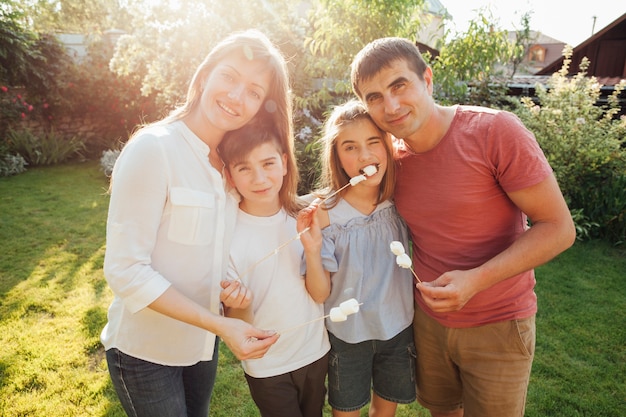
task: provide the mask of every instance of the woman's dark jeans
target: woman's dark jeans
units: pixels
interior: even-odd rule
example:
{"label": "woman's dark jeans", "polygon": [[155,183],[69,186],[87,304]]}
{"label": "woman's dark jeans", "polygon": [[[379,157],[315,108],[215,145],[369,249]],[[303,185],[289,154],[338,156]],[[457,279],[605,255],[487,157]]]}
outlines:
{"label": "woman's dark jeans", "polygon": [[200,362],[190,366],[165,366],[135,358],[125,354],[114,348],[107,351],[106,356],[110,375],[115,389],[123,407],[129,417],[207,417],[209,412],[209,406],[217,370],[219,340],[216,341],[213,360]]}

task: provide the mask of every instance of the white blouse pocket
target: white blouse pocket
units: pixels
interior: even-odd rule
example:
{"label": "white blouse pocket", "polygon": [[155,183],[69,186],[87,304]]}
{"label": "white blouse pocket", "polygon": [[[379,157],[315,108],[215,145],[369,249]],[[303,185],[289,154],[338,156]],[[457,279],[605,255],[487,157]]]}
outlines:
{"label": "white blouse pocket", "polygon": [[171,213],[170,223],[168,231],[168,238],[173,242],[190,245],[206,245],[211,242],[212,232],[215,228],[215,222],[217,217],[215,196],[204,192],[182,188],[172,188],[170,191]]}

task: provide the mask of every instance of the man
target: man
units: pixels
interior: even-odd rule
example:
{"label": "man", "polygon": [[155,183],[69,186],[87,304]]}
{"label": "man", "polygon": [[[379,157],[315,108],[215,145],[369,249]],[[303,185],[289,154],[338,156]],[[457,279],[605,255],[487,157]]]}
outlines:
{"label": "man", "polygon": [[[536,302],[533,268],[548,261],[572,245],[575,239],[575,230],[571,216],[552,171],[534,137],[512,113],[479,107],[438,105],[433,99],[433,73],[413,43],[402,38],[383,38],[368,44],[355,56],[351,74],[353,88],[377,124],[397,138],[397,160],[398,168],[395,202],[411,231],[414,270],[424,283],[416,285],[414,331],[417,353],[418,400],[436,417],[484,417],[523,416],[527,389],[534,351]],[[527,227],[527,215],[533,226]]]}

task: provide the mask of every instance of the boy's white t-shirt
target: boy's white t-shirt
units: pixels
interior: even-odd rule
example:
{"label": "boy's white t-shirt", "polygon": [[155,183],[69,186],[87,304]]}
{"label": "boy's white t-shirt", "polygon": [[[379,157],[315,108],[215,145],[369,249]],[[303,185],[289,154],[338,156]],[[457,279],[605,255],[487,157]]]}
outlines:
{"label": "boy's white t-shirt", "polygon": [[[315,302],[306,290],[304,277],[300,273],[300,265],[302,261],[303,247],[298,238],[276,252],[241,277],[242,283],[252,290],[254,318],[253,325],[261,329],[271,329],[281,332],[280,338],[262,358],[241,361],[244,371],[252,377],[261,378],[276,376],[299,369],[320,359],[329,351],[330,346],[323,318],[293,330],[282,333],[281,331],[324,316],[323,305]],[[235,231],[230,253],[230,260],[228,273],[229,279],[235,279],[250,267],[280,246],[297,236],[296,221],[283,210],[272,216],[266,217],[256,217],[239,210]]]}

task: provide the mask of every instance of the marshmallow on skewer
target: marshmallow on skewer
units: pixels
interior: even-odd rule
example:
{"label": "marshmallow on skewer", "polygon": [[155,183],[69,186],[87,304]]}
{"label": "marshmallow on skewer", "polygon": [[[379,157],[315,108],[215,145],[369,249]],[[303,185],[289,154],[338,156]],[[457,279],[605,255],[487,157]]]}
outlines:
{"label": "marshmallow on skewer", "polygon": [[396,255],[396,263],[401,267],[406,269],[410,269],[413,275],[418,282],[422,284],[422,282],[415,272],[412,267],[412,260],[410,256],[406,253],[404,247],[402,243],[398,241],[392,241],[390,244],[390,249],[393,254]]}
{"label": "marshmallow on skewer", "polygon": [[374,165],[368,165],[362,169],[362,171],[367,177],[372,176],[376,174],[378,170],[376,166]]}
{"label": "marshmallow on skewer", "polygon": [[[367,180],[366,174],[361,174],[351,178],[348,183],[323,198],[316,199],[315,201],[317,204],[321,204],[328,200],[349,186],[355,186],[361,182]],[[368,172],[372,173],[372,169],[375,170],[374,173],[377,172],[377,168],[373,165],[368,166],[364,167],[363,172]]]}
{"label": "marshmallow on skewer", "polygon": [[333,322],[341,322],[346,321],[349,315],[357,313],[361,304],[356,299],[352,298],[345,301],[340,304],[340,306],[331,308],[330,314],[322,316],[317,318],[300,324],[283,330],[277,333],[283,333],[294,330],[298,328],[302,327],[314,322],[328,318]]}
{"label": "marshmallow on skewer", "polygon": [[397,256],[396,259],[397,264],[401,267],[406,269],[411,268],[412,264],[412,261],[409,255],[405,253],[402,254]]}
{"label": "marshmallow on skewer", "polygon": [[329,316],[331,321],[334,322],[339,322],[346,321],[348,316],[340,307],[334,307],[332,308],[331,308]]}
{"label": "marshmallow on skewer", "polygon": [[352,177],[350,180],[350,185],[354,186],[363,181],[367,179],[365,175],[357,175],[359,176]]}
{"label": "marshmallow on skewer", "polygon": [[356,299],[352,298],[343,302],[337,307],[331,308],[329,316],[331,321],[336,322],[345,321],[349,315],[357,313],[359,310],[360,303]]}
{"label": "marshmallow on skewer", "polygon": [[349,315],[359,312],[359,307],[360,305],[356,299],[352,298],[342,302],[339,306],[339,307],[344,314]]}
{"label": "marshmallow on skewer", "polygon": [[392,241],[390,245],[390,249],[393,254],[398,256],[401,255],[405,254],[405,251],[404,247],[402,243],[398,241]]}

